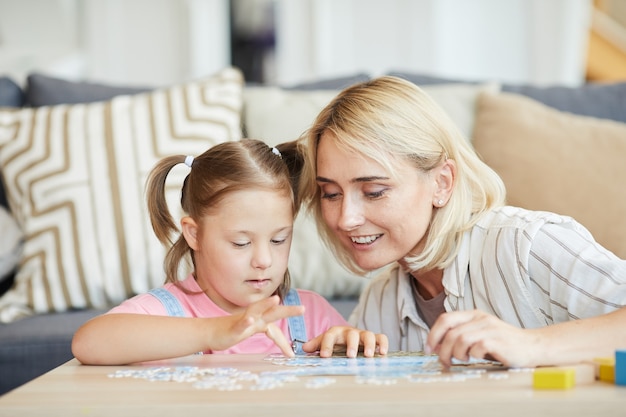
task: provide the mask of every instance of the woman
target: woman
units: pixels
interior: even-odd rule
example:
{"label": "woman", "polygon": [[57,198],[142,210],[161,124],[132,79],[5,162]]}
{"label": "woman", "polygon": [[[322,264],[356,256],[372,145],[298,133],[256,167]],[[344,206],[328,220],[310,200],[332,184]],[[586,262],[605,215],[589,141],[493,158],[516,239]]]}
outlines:
{"label": "woman", "polygon": [[483,162],[445,113],[417,86],[399,78],[386,76],[346,88],[319,114],[303,142],[306,159],[301,186],[304,199],[311,205],[323,237],[350,270],[365,273],[392,264],[368,285],[350,319],[351,324],[389,336],[389,350],[422,350],[437,353],[445,366],[453,359],[492,358],[512,367],[570,363],[614,354],[615,349],[626,345],[626,263],[594,241],[589,232],[573,219],[552,213],[531,211],[505,205],[505,188],[499,176]]}

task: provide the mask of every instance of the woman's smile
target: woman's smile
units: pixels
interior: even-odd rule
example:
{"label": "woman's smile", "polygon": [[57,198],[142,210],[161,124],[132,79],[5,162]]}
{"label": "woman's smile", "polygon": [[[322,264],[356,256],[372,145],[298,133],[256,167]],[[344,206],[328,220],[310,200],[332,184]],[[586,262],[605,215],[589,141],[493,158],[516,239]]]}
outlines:
{"label": "woman's smile", "polygon": [[352,243],[359,245],[370,245],[384,235],[382,234],[377,234],[373,235],[359,236],[354,236],[350,237]]}

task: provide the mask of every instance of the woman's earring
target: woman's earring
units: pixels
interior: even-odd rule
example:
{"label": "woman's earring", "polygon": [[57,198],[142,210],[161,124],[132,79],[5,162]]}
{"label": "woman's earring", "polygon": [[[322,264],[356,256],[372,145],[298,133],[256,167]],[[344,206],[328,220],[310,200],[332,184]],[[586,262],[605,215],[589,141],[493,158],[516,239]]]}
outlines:
{"label": "woman's earring", "polygon": [[440,200],[437,201],[437,204],[440,206],[442,206],[444,202],[441,198]]}

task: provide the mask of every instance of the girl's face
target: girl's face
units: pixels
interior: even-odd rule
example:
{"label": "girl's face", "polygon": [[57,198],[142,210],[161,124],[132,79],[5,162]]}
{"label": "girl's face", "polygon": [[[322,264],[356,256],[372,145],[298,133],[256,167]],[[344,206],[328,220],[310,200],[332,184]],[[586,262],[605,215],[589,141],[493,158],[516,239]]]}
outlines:
{"label": "girl's face", "polygon": [[427,174],[420,171],[405,160],[398,160],[396,167],[399,175],[394,178],[382,165],[373,160],[362,155],[344,151],[336,146],[331,133],[324,133],[321,137],[317,151],[317,182],[321,190],[321,207],[324,220],[342,244],[348,251],[358,266],[366,270],[373,270],[402,259],[410,253],[415,254],[422,250],[424,241],[433,212],[433,205],[440,193],[436,176],[433,172]]}
{"label": "girl's face", "polygon": [[288,257],[292,238],[293,216],[291,198],[280,191],[257,189],[232,192],[226,196],[216,209],[202,219],[202,224],[198,225],[189,217],[182,218],[183,232],[189,245],[195,252],[196,279],[199,285],[214,302],[227,312],[234,313],[254,302],[271,296],[283,282],[288,263]]}

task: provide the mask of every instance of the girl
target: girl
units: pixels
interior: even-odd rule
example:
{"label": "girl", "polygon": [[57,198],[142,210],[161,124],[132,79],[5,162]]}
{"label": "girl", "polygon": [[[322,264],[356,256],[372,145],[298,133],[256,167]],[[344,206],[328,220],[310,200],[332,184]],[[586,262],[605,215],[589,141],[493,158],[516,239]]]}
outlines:
{"label": "girl", "polygon": [[[198,157],[173,156],[162,159],[150,174],[147,183],[147,199],[151,222],[156,235],[163,244],[170,246],[165,259],[166,284],[162,287],[129,299],[105,314],[88,321],[73,335],[72,352],[82,364],[123,364],[176,357],[197,353],[278,353],[293,356],[294,350],[303,351],[300,343],[309,340],[306,345],[308,352],[320,350],[320,356],[331,356],[335,344],[346,344],[347,356],[355,356],[361,343],[366,356],[373,356],[376,349],[382,354],[386,353],[386,337],[350,327],[337,311],[320,295],[304,290],[291,290],[287,267],[294,219],[299,206],[291,181],[290,169],[297,170],[300,162],[294,144],[285,145],[282,150],[271,148],[261,141],[246,139],[215,145]],[[182,186],[181,205],[186,215],[180,221],[182,233],[177,228],[169,212],[165,198],[165,182],[170,169],[182,162],[192,168]],[[183,281],[177,278],[188,253],[194,269]]]}

